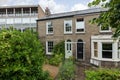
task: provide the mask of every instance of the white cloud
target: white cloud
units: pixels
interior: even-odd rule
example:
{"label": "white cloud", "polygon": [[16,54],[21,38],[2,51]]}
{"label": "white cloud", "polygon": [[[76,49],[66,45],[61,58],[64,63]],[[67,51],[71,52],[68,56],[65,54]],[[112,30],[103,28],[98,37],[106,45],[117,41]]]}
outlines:
{"label": "white cloud", "polygon": [[87,6],[80,3],[76,4],[71,8],[71,11],[81,10],[88,9],[88,7]]}
{"label": "white cloud", "polygon": [[13,0],[15,1],[11,0],[0,0],[0,5],[4,6],[5,5],[30,5],[35,4],[37,3],[33,0],[23,0],[25,1],[21,0]]}
{"label": "white cloud", "polygon": [[50,1],[46,0],[40,0],[39,3],[39,4],[42,8],[44,11],[47,6],[50,10],[52,14],[53,13],[58,13],[65,12],[66,7],[65,6],[61,4],[57,4],[54,0],[48,0]]}

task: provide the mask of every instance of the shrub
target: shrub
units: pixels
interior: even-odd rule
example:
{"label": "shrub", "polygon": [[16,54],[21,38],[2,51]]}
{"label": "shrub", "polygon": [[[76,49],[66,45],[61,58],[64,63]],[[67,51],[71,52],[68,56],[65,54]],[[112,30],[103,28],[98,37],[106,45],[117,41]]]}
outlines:
{"label": "shrub", "polygon": [[61,54],[56,54],[49,60],[49,64],[56,66],[60,66],[59,65],[62,61],[63,55]]}
{"label": "shrub", "polygon": [[111,69],[98,69],[97,71],[95,70],[90,70],[86,71],[86,80],[120,80],[120,71],[119,70]]}
{"label": "shrub", "polygon": [[0,80],[49,80],[49,74],[45,72],[43,72],[42,67],[42,65],[44,61],[43,52],[44,54],[43,48],[40,42],[37,38],[35,34],[33,34],[29,31],[22,32],[22,33],[16,30],[12,29],[6,30],[4,29],[0,31]]}
{"label": "shrub", "polygon": [[64,64],[62,65],[59,71],[58,80],[73,80],[75,75],[74,72],[75,74],[75,66],[72,60],[65,60]]}
{"label": "shrub", "polygon": [[[57,66],[64,60],[65,48],[64,49],[65,45],[64,47],[64,41],[62,41],[58,43],[54,46],[53,51],[53,55],[51,59],[50,57],[49,64],[56,66]],[[47,59],[46,61],[48,61]]]}
{"label": "shrub", "polygon": [[65,46],[64,41],[62,41],[60,42],[54,46],[53,51],[54,54],[63,54],[64,56],[65,52]]}

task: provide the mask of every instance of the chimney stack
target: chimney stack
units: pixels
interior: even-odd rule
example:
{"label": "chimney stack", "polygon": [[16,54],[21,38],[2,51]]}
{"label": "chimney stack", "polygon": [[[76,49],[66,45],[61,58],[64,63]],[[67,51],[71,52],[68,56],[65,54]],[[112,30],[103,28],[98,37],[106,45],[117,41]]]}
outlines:
{"label": "chimney stack", "polygon": [[47,16],[51,15],[51,14],[50,10],[47,6],[45,10],[45,15]]}

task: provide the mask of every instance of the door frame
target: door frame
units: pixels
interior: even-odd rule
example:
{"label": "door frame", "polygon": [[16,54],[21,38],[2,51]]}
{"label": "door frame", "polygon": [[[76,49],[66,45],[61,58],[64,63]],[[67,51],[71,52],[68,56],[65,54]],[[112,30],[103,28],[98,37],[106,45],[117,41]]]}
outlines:
{"label": "door frame", "polygon": [[[71,50],[73,52],[72,50],[73,50],[72,46],[73,48],[73,44],[76,44],[76,52],[75,55],[76,53],[75,57],[77,60],[81,60],[84,61],[85,59],[85,44],[87,44],[83,41],[84,42],[74,42],[70,41],[72,42],[67,42],[67,40],[65,40],[65,54],[66,56],[66,52],[67,46],[66,45],[67,43],[71,43]],[[83,59],[77,59],[77,43],[83,43]],[[72,52],[72,57],[73,55],[73,54]],[[65,58],[66,58],[66,57],[65,56]]]}
{"label": "door frame", "polygon": [[67,51],[67,43],[70,44],[71,44],[71,56],[73,56],[73,55],[72,51],[73,53],[72,49],[73,51],[72,44],[72,40],[71,42],[67,42],[67,39],[65,42],[65,58],[68,58],[66,57]]}
{"label": "door frame", "polygon": [[[76,42],[76,59],[79,60],[83,60],[84,62],[85,58],[85,42]],[[83,59],[78,59],[77,54],[77,43],[83,43]]]}

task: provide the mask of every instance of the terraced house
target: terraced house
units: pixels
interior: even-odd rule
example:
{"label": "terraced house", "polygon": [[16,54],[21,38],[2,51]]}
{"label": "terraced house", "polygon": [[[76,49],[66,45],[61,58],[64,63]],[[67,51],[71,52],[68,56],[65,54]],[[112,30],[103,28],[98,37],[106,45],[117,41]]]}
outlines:
{"label": "terraced house", "polygon": [[44,12],[39,5],[17,5],[15,6],[0,6],[0,28],[5,27],[5,28],[9,28],[11,26],[17,29],[18,30],[23,31],[27,28],[34,29],[36,32],[36,19],[37,19],[44,16],[45,15]]}
{"label": "terraced house", "polygon": [[77,59],[75,60],[84,61],[87,63],[90,63],[97,66],[112,67],[120,67],[120,52],[119,50],[120,46],[119,39],[115,40],[112,37],[113,31],[109,26],[106,28],[102,27],[102,24],[101,26],[97,26],[97,24],[90,24],[90,22],[89,21],[94,18],[98,17],[101,12],[107,11],[106,9],[96,8],[92,9],[89,9],[78,11],[69,12],[56,14],[50,14],[49,9],[45,17],[37,19],[37,30],[39,34],[39,37],[46,49],[46,55],[51,55],[53,47],[53,46],[59,42],[64,40],[65,42],[65,58],[70,58],[68,57],[73,56]]}

